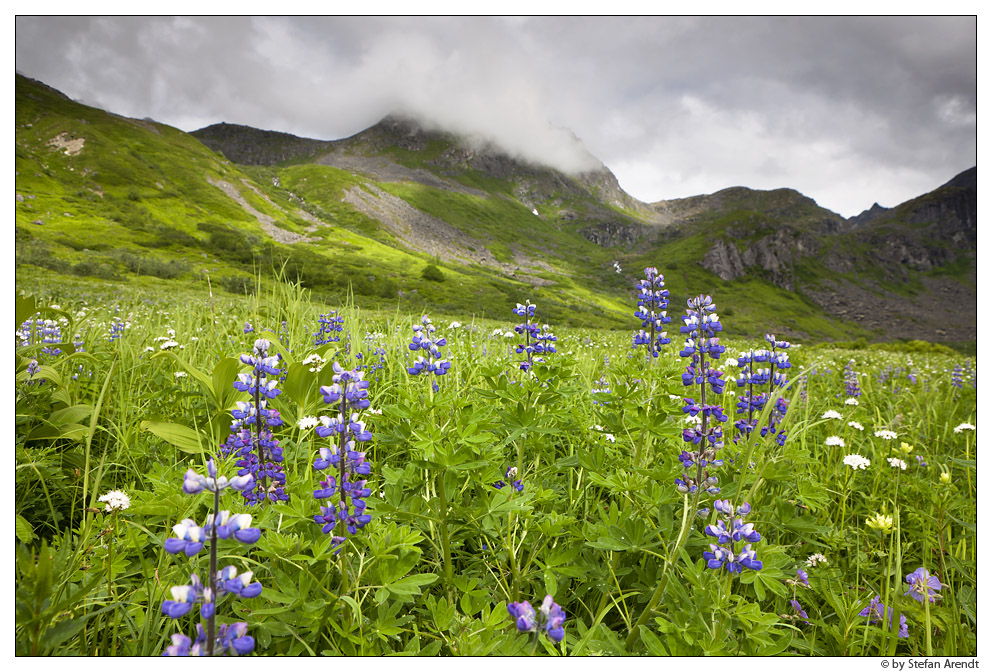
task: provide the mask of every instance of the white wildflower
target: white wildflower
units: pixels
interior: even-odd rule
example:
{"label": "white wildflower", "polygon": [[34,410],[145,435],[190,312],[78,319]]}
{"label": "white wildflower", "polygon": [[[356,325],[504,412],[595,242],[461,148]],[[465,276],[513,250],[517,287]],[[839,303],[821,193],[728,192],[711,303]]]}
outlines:
{"label": "white wildflower", "polygon": [[828,563],[827,559],[822,553],[816,553],[809,556],[805,564],[809,567],[815,567],[821,564],[827,565]]}
{"label": "white wildflower", "polygon": [[179,379],[180,378],[184,378],[188,376],[187,372],[183,371],[178,371],[174,373],[175,378]]}
{"label": "white wildflower", "polygon": [[732,357],[728,358],[725,362],[725,366],[729,368],[732,367],[738,367],[739,363],[737,359]]}
{"label": "white wildflower", "polygon": [[859,401],[855,398],[851,397],[845,400],[845,404],[849,406],[857,406],[859,405]]}
{"label": "white wildflower", "polygon": [[906,462],[898,458],[887,458],[888,463],[894,468],[898,468],[902,470],[906,470],[907,466]]}
{"label": "white wildflower", "polygon": [[309,371],[314,373],[320,370],[326,362],[319,354],[314,353],[306,357],[301,364],[309,366]]}
{"label": "white wildflower", "polygon": [[874,433],[876,437],[888,440],[893,440],[897,438],[897,433],[890,430],[886,430],[882,429],[884,430],[879,430]]}
{"label": "white wildflower", "polygon": [[864,470],[870,465],[870,460],[858,454],[849,454],[843,459],[843,463],[855,470],[859,469]]}
{"label": "white wildflower", "polygon": [[823,413],[820,419],[842,419],[842,415],[838,412],[831,409]]}
{"label": "white wildflower", "polygon": [[143,350],[146,352],[154,352],[155,350],[156,349],[152,346],[148,346]]}
{"label": "white wildflower", "polygon": [[863,431],[865,429],[864,428],[861,424],[856,421],[852,421],[848,423],[848,427],[849,426],[859,431]]}
{"label": "white wildflower", "polygon": [[160,350],[165,350],[170,349],[179,345],[176,341],[172,340],[167,340],[160,345]]}
{"label": "white wildflower", "polygon": [[312,428],[318,425],[319,421],[317,417],[311,416],[306,416],[299,419],[297,423],[299,429],[304,430]]}
{"label": "white wildflower", "polygon": [[460,323],[456,321],[452,321],[448,326],[449,329],[456,329],[462,327],[461,323]]}
{"label": "white wildflower", "polygon": [[615,436],[612,434],[608,433],[604,433],[603,438],[607,441],[611,443],[615,443]]}
{"label": "white wildflower", "polygon": [[961,433],[964,431],[969,430],[973,431],[976,430],[976,426],[972,424],[968,423],[962,423],[953,429],[955,433]]}
{"label": "white wildflower", "polygon": [[382,416],[382,410],[380,409],[373,408],[369,408],[365,410],[367,411],[366,412],[372,415]]}
{"label": "white wildflower", "polygon": [[113,490],[100,497],[98,501],[106,503],[105,512],[124,510],[130,507],[130,497],[122,491],[118,490]]}
{"label": "white wildflower", "polygon": [[845,442],[841,437],[835,436],[830,436],[826,438],[825,443],[828,446],[836,446],[845,447]]}

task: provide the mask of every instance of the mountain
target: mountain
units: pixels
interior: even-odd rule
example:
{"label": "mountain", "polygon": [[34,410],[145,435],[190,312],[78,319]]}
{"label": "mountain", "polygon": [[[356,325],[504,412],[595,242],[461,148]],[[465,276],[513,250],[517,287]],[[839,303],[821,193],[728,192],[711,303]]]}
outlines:
{"label": "mountain", "polygon": [[[49,272],[164,283],[213,277],[214,285],[240,292],[251,286],[252,268],[282,268],[328,302],[340,302],[350,288],[359,304],[505,319],[514,303],[527,298],[542,305],[542,317],[552,323],[633,328],[634,285],[646,265],[659,267],[673,296],[672,315],[680,313],[683,297],[702,292],[716,296],[729,332],[752,336],[770,331],[799,338],[906,337],[951,341],[975,340],[975,170],[967,171],[933,192],[891,209],[875,208],[847,221],[792,189],[761,191],[736,186],[713,194],[645,204],[625,193],[605,165],[573,176],[523,159],[487,142],[432,129],[409,116],[393,115],[349,138],[327,142],[222,122],[188,134],[153,121],[128,119],[72,101],[42,83],[16,77],[16,235],[18,276]],[[949,297],[958,308],[956,316],[941,310]]]}

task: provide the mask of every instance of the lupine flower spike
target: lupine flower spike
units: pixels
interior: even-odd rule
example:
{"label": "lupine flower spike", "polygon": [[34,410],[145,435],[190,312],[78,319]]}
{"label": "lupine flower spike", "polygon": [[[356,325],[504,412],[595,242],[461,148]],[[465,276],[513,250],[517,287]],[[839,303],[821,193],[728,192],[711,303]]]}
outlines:
{"label": "lupine flower spike", "polygon": [[517,304],[513,311],[515,315],[525,318],[525,323],[516,325],[514,330],[517,334],[525,336],[525,342],[516,346],[516,354],[526,354],[527,359],[519,364],[519,368],[525,372],[531,369],[534,363],[544,363],[543,355],[555,353],[556,349],[553,343],[558,340],[548,329],[547,325],[542,328],[536,323],[532,323],[531,318],[535,317],[536,305],[527,300],[525,304]]}
{"label": "lupine flower spike", "polygon": [[[408,349],[416,353],[423,350],[423,353],[414,361],[413,366],[407,369],[409,374],[416,376],[422,373],[433,374],[438,377],[446,375],[452,363],[444,359],[439,349],[446,346],[448,341],[443,337],[438,338],[434,336],[436,328],[425,314],[421,319],[421,324],[413,326],[413,337]],[[432,381],[432,389],[437,392],[439,388],[437,381]]]}
{"label": "lupine flower spike", "polygon": [[338,414],[334,417],[322,416],[315,432],[322,438],[333,437],[329,446],[320,448],[314,467],[318,472],[332,467],[337,474],[319,482],[321,487],[312,493],[317,500],[324,500],[339,494],[339,500],[329,506],[321,506],[319,514],[314,515],[314,521],[322,526],[322,532],[326,534],[334,532],[333,541],[336,554],[346,539],[344,533],[353,535],[371,521],[371,515],[366,513],[366,499],[371,493],[364,478],[371,473],[371,465],[365,461],[366,452],[356,451],[356,442],[372,441],[373,436],[359,417],[358,411],[366,409],[370,406],[367,390],[369,383],[363,379],[363,371],[346,371],[337,362],[333,362],[332,385],[319,388],[325,403],[337,406]]}
{"label": "lupine flower spike", "polygon": [[651,356],[657,358],[660,354],[662,346],[669,344],[671,340],[663,329],[664,325],[671,322],[671,318],[667,316],[667,310],[669,303],[669,290],[664,289],[664,276],[658,273],[657,268],[649,267],[645,269],[646,278],[639,281],[637,285],[638,293],[638,308],[634,315],[642,321],[642,329],[633,336],[633,346],[647,345]]}
{"label": "lupine flower spike", "polygon": [[[722,394],[725,383],[721,378],[723,374],[711,366],[707,358],[716,359],[725,351],[715,334],[723,330],[711,297],[702,295],[688,300],[688,306],[681,332],[686,335],[686,343],[679,355],[691,360],[682,376],[684,386],[699,386],[699,404],[692,398],[685,398],[683,412],[692,417],[700,416],[701,420],[698,426],[689,427],[683,430],[683,440],[693,447],[692,451],[683,450],[678,458],[686,470],[681,477],[674,481],[680,493],[695,493],[701,488],[711,494],[719,493],[717,477],[710,474],[706,467],[722,467],[723,459],[716,459],[716,454],[724,445],[722,427],[718,424],[728,419],[721,406],[706,404],[706,392],[708,387],[714,394]],[[694,476],[688,476],[694,468]]]}
{"label": "lupine flower spike", "polygon": [[267,402],[277,397],[282,392],[276,388],[281,371],[278,367],[280,357],[267,355],[271,343],[265,339],[259,339],[254,342],[253,353],[241,355],[241,362],[252,367],[252,372],[239,374],[234,386],[238,391],[249,392],[251,399],[246,402],[237,402],[232,414],[234,421],[231,426],[232,433],[221,448],[221,455],[237,455],[238,476],[253,475],[256,488],[243,494],[250,503],[287,501],[289,497],[285,490],[286,477],[282,466],[283,452],[277,440],[273,437],[272,428],[281,426],[282,420],[278,410],[267,408]]}
{"label": "lupine flower spike", "polygon": [[183,491],[190,495],[206,491],[213,494],[214,509],[202,527],[190,519],[185,519],[173,527],[174,537],[165,540],[164,547],[169,554],[182,553],[189,557],[196,555],[210,542],[210,567],[206,583],[195,573],[190,575],[190,584],[170,587],[171,598],[162,602],[161,612],[170,618],[180,618],[188,613],[199,603],[199,616],[207,621],[206,630],[198,623],[196,641],[183,634],[175,634],[162,655],[169,656],[241,654],[249,653],[254,648],[254,639],[246,635],[247,623],[224,624],[215,632],[215,616],[218,602],[230,593],[244,599],[258,596],[262,590],[261,583],[252,581],[253,571],[240,572],[233,564],[216,571],[218,541],[232,539],[249,545],[260,540],[261,530],[251,527],[252,516],[247,514],[231,514],[226,510],[219,510],[220,493],[227,488],[249,492],[254,486],[253,475],[247,474],[230,479],[219,475],[213,459],[207,461],[207,476],[201,475],[191,468],[184,476]]}
{"label": "lupine flower spike", "polygon": [[[743,569],[760,570],[763,565],[756,557],[756,553],[749,545],[760,540],[761,536],[754,528],[753,523],[744,523],[744,517],[752,510],[747,502],[736,508],[727,500],[717,500],[714,504],[714,508],[721,516],[715,525],[707,525],[704,533],[717,539],[717,544],[710,544],[710,551],[702,553],[710,569],[720,569],[725,567],[730,573],[740,573]],[[742,542],[746,542],[738,551],[736,545]]]}

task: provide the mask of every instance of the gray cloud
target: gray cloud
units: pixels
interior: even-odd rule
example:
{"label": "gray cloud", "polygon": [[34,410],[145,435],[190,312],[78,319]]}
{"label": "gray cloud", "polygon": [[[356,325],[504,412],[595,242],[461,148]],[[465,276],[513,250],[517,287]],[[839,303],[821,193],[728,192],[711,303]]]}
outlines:
{"label": "gray cloud", "polygon": [[852,17],[734,18],[710,17],[523,18],[377,17],[275,18],[181,17],[147,18],[21,17],[16,20],[16,69],[85,102],[128,116],[153,118],[188,131],[222,120],[328,140],[357,133],[393,110],[407,110],[441,126],[481,139],[492,138],[517,155],[571,171],[597,167],[586,150],[614,171],[626,191],[645,201],[683,197],[739,185],[762,189],[793,187],[847,217],[877,201],[889,207],[934,188],[976,162],[977,21],[972,17]]}

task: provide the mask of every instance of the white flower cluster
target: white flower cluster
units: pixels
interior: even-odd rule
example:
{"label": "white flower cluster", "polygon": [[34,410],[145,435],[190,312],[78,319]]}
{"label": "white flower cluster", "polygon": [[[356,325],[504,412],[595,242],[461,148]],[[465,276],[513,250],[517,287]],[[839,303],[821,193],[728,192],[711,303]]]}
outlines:
{"label": "white flower cluster", "polygon": [[887,458],[888,463],[894,468],[898,468],[902,470],[906,470],[907,466],[906,462],[898,458]]}
{"label": "white flower cluster", "polygon": [[306,357],[302,362],[302,364],[308,366],[310,372],[315,373],[319,371],[326,362],[318,353],[314,353]]}
{"label": "white flower cluster", "polygon": [[815,567],[821,564],[828,564],[827,558],[823,554],[819,553],[816,553],[809,556],[805,564],[809,567]]}
{"label": "white flower cluster", "polygon": [[849,426],[859,431],[863,431],[864,429],[863,425],[862,425],[856,421],[852,421],[848,423],[848,427]]}
{"label": "white flower cluster", "polygon": [[100,497],[98,501],[106,503],[105,510],[107,512],[118,511],[127,509],[130,505],[130,498],[123,491],[117,490],[113,490]]}
{"label": "white flower cluster", "polygon": [[871,464],[870,460],[858,454],[850,454],[843,459],[843,463],[855,470],[859,469],[864,470]]}
{"label": "white flower cluster", "polygon": [[888,440],[893,440],[897,438],[897,433],[890,430],[886,430],[882,429],[884,430],[879,430],[874,433],[876,437]]}
{"label": "white flower cluster", "polygon": [[828,446],[836,446],[845,447],[845,442],[841,437],[835,436],[830,436],[826,438],[825,443]]}
{"label": "white flower cluster", "polygon": [[962,423],[953,429],[955,433],[961,433],[964,431],[968,430],[972,431],[976,430],[976,426],[972,424],[968,423]]}
{"label": "white flower cluster", "polygon": [[304,430],[312,428],[318,425],[319,421],[317,417],[311,416],[307,416],[300,418],[297,422],[299,429]]}
{"label": "white flower cluster", "polygon": [[820,419],[842,419],[842,415],[838,412],[831,409],[823,413]]}
{"label": "white flower cluster", "polygon": [[851,397],[845,400],[845,404],[849,406],[857,406],[859,405],[859,401],[855,398]]}

